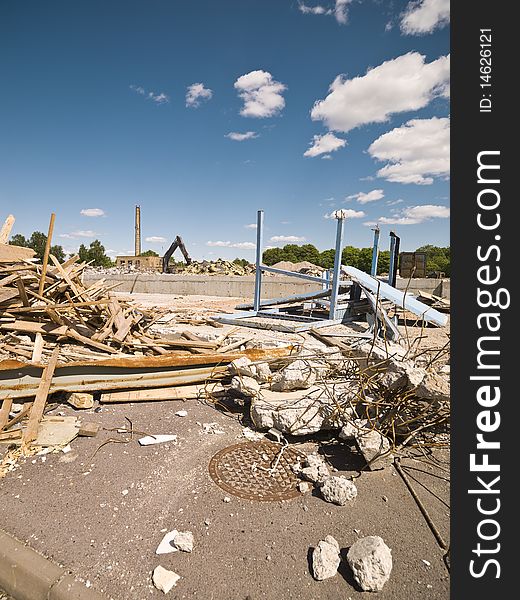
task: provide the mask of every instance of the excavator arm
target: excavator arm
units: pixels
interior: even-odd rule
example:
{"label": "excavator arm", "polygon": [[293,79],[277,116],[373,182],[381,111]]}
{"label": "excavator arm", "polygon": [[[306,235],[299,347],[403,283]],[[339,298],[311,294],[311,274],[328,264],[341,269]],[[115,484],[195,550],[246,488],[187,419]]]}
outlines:
{"label": "excavator arm", "polygon": [[167,251],[164,255],[162,259],[162,273],[169,273],[169,261],[176,249],[179,248],[188,266],[192,261],[180,236],[176,236],[175,240],[173,242]]}

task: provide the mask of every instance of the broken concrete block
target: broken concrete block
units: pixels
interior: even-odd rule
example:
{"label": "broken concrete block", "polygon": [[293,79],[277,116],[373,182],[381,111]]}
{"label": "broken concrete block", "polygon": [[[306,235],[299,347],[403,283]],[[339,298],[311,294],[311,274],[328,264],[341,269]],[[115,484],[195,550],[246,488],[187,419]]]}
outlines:
{"label": "broken concrete block", "polygon": [[439,374],[432,372],[428,372],[415,391],[415,395],[420,398],[431,401],[442,401],[446,402],[450,400],[450,384],[448,379]]}
{"label": "broken concrete block", "polygon": [[366,369],[370,363],[371,365],[383,363],[390,360],[396,361],[403,360],[407,351],[400,345],[387,340],[383,346],[376,342],[374,345],[371,341],[362,343],[352,348],[352,356],[363,359],[359,361],[359,366],[361,370]]}
{"label": "broken concrete block", "polygon": [[355,436],[355,441],[359,451],[363,456],[368,465],[371,470],[383,468],[389,465],[393,460],[393,454],[388,454],[385,456],[380,456],[390,451],[390,441],[376,430],[371,430],[364,433],[358,432]]}
{"label": "broken concrete block", "polygon": [[174,572],[166,569],[159,565],[154,569],[152,577],[153,582],[155,587],[164,593],[168,593],[177,583],[180,578],[180,576]]}
{"label": "broken concrete block", "polygon": [[310,366],[304,361],[299,359],[294,361],[273,376],[270,388],[274,391],[291,391],[311,388],[316,380],[316,374]]}
{"label": "broken concrete block", "polygon": [[312,556],[312,566],[314,578],[319,581],[321,581],[334,576],[337,572],[340,562],[340,550],[338,542],[332,536],[328,535],[325,539],[320,541],[314,550]]}
{"label": "broken concrete block", "polygon": [[158,555],[170,553],[178,551],[176,547],[172,545],[174,539],[178,532],[177,530],[173,530],[173,531],[166,533],[163,538],[156,550],[156,554]]}
{"label": "broken concrete block", "polygon": [[88,422],[81,424],[78,434],[79,436],[92,437],[96,436],[100,428],[100,423]]}
{"label": "broken concrete block", "polygon": [[176,548],[184,552],[192,552],[193,548],[194,538],[192,532],[188,531],[184,532],[177,532],[173,539],[173,543]]}
{"label": "broken concrete block", "polygon": [[246,357],[242,357],[232,361],[228,366],[228,370],[232,376],[241,375],[254,378],[256,375],[256,367],[252,363],[250,359]]}
{"label": "broken concrete block", "polygon": [[349,550],[347,556],[347,561],[352,571],[356,581],[364,591],[381,591],[384,585],[389,578],[392,570],[392,557],[391,550],[379,536],[367,536],[356,541]]}
{"label": "broken concrete block", "polygon": [[231,389],[232,389],[247,397],[256,397],[260,390],[260,384],[256,380],[251,377],[240,375],[242,376],[234,376],[231,381]]}
{"label": "broken concrete block", "polygon": [[72,406],[77,409],[91,409],[94,405],[94,398],[93,394],[80,392],[74,392],[66,395],[66,401]]}
{"label": "broken concrete block", "polygon": [[264,383],[268,382],[272,378],[272,373],[270,367],[268,363],[259,363],[255,365],[256,371],[256,378],[258,382]]}
{"label": "broken concrete block", "polygon": [[309,454],[303,463],[304,464],[298,463],[292,466],[293,472],[300,477],[312,483],[320,483],[326,480],[330,475],[328,467],[324,460],[316,454]]}
{"label": "broken concrete block", "polygon": [[260,398],[253,399],[251,406],[251,417],[253,422],[258,429],[269,429],[274,428],[284,433],[289,433],[293,435],[304,435],[317,432],[321,429],[324,422],[321,399],[324,395],[320,388],[315,387],[308,390],[281,393],[268,390],[262,390]]}
{"label": "broken concrete block", "polygon": [[354,483],[344,477],[331,476],[325,480],[320,489],[320,494],[325,501],[333,503],[342,506],[357,496],[357,489]]}
{"label": "broken concrete block", "polygon": [[354,440],[355,436],[361,433],[363,429],[367,427],[368,421],[365,419],[355,419],[349,422],[342,427],[339,433],[339,438],[343,440],[348,441]]}
{"label": "broken concrete block", "polygon": [[298,483],[297,487],[299,492],[303,494],[307,493],[311,491],[312,491],[313,487],[311,483],[307,481],[302,481]]}
{"label": "broken concrete block", "polygon": [[390,360],[385,368],[385,372],[381,375],[380,380],[382,384],[390,389],[405,388],[414,388],[420,384],[426,376],[426,370],[415,365],[413,361],[400,361]]}

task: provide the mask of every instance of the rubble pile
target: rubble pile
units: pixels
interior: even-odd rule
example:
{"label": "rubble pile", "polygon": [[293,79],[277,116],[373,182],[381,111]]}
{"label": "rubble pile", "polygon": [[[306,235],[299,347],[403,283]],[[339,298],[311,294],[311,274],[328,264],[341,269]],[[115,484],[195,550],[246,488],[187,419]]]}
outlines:
{"label": "rubble pile", "polygon": [[288,261],[280,261],[272,266],[275,268],[305,274],[312,275],[320,277],[324,269],[308,261],[303,261],[295,263]]}
{"label": "rubble pile", "polygon": [[186,274],[209,275],[229,275],[238,276],[251,275],[255,273],[255,266],[251,264],[245,266],[232,262],[221,259],[217,259],[216,261],[209,261],[193,262],[189,265],[177,270],[178,273]]}

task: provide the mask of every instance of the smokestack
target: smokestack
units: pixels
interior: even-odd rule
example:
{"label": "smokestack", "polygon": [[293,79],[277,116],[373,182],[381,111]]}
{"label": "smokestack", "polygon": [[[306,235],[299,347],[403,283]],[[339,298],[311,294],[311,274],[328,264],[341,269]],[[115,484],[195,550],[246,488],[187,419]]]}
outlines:
{"label": "smokestack", "polygon": [[135,256],[141,256],[141,232],[140,234],[141,227],[140,210],[140,206],[136,204],[135,217]]}

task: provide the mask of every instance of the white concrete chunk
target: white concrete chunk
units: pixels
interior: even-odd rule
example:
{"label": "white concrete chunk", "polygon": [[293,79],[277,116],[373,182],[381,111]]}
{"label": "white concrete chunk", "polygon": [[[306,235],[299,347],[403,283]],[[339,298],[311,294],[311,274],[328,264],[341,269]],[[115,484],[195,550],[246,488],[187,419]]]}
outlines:
{"label": "white concrete chunk", "polygon": [[349,550],[347,556],[347,561],[352,571],[356,581],[364,591],[381,591],[389,578],[392,570],[392,557],[391,550],[379,536],[367,536],[356,541]]}
{"label": "white concrete chunk", "polygon": [[143,446],[158,444],[168,442],[176,442],[178,436],[174,434],[158,434],[156,435],[152,435],[143,437],[138,440],[139,444]]}
{"label": "white concrete chunk", "polygon": [[180,576],[174,572],[166,569],[159,565],[154,569],[152,577],[153,582],[155,587],[164,593],[168,593],[177,583],[180,578]]}
{"label": "white concrete chunk", "polygon": [[304,360],[295,360],[273,376],[270,388],[274,391],[291,391],[303,389],[307,389],[314,385],[316,378],[316,374],[310,366]]}
{"label": "white concrete chunk", "polygon": [[393,455],[391,454],[381,457],[379,457],[390,450],[390,443],[388,439],[375,430],[371,430],[366,433],[357,433],[355,436],[355,441],[359,451],[361,452],[370,469],[379,469],[388,466],[393,460]]}
{"label": "white concrete chunk", "polygon": [[166,554],[177,551],[177,548],[172,545],[173,540],[178,533],[177,529],[167,533],[166,533],[158,546],[156,550],[156,555]]}
{"label": "white concrete chunk", "polygon": [[334,576],[337,572],[340,562],[340,550],[338,542],[331,536],[327,535],[325,540],[321,540],[313,551],[312,560],[313,575],[316,580],[321,581]]}
{"label": "white concrete chunk", "polygon": [[333,503],[342,506],[346,504],[357,496],[357,489],[353,482],[343,477],[331,476],[325,480],[320,489],[320,494],[325,501]]}
{"label": "white concrete chunk", "polygon": [[234,376],[231,381],[231,388],[235,390],[241,394],[248,397],[256,397],[260,390],[260,385],[254,378],[243,375],[239,376]]}
{"label": "white concrete chunk", "polygon": [[177,549],[186,552],[192,552],[193,549],[194,537],[191,531],[184,532],[177,532],[173,539],[173,543]]}

